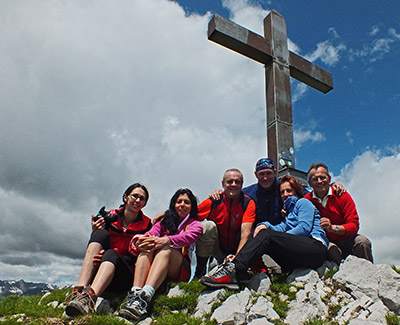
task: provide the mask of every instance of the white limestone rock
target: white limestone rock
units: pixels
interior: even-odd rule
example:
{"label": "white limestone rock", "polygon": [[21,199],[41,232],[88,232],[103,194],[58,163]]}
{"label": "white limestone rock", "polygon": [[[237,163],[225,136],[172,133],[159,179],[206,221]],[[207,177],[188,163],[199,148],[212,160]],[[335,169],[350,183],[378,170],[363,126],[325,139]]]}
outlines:
{"label": "white limestone rock", "polygon": [[219,307],[214,311],[211,317],[211,320],[215,320],[219,324],[236,324],[234,325],[246,324],[246,315],[248,311],[248,305],[252,297],[249,289],[246,288],[237,294],[232,295]]}
{"label": "white limestone rock", "polygon": [[270,321],[277,320],[280,318],[279,316],[273,308],[273,304],[264,297],[260,296],[254,305],[252,305],[248,313],[247,320],[249,322],[256,319],[265,319],[266,321]]}
{"label": "white limestone rock", "polygon": [[225,289],[218,289],[220,290],[210,291],[204,292],[200,294],[194,316],[197,317],[201,317],[205,314],[211,312],[212,307],[215,302],[219,302],[225,293]]}
{"label": "white limestone rock", "polygon": [[249,286],[250,288],[258,293],[264,293],[268,291],[271,285],[271,281],[267,274],[263,272],[260,272],[252,277],[249,282]]}

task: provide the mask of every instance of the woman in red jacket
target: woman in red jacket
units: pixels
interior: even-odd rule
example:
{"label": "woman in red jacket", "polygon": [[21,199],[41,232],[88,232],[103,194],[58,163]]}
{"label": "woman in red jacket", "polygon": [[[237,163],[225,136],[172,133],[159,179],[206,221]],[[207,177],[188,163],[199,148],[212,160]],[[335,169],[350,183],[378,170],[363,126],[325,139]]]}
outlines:
{"label": "woman in red jacket", "polygon": [[147,188],[143,184],[135,183],[126,189],[122,197],[123,203],[118,209],[103,213],[102,217],[92,216],[92,232],[86,252],[79,277],[76,285],[73,289],[72,294],[66,299],[66,314],[71,317],[88,314],[94,311],[97,297],[103,293],[105,289],[118,292],[126,292],[130,289],[133,279],[134,269],[136,257],[130,254],[128,249],[131,239],[138,234],[143,234],[151,228],[151,220],[140,211],[147,203],[149,196]]}

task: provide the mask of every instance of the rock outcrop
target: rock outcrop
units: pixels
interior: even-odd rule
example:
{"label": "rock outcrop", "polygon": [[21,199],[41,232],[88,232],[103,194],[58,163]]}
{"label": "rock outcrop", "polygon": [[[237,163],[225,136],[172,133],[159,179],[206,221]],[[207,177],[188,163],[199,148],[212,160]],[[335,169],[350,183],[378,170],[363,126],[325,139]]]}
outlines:
{"label": "rock outcrop", "polygon": [[[274,307],[269,290],[271,283],[268,277],[264,274],[257,275],[251,279],[249,287],[228,297],[221,305],[221,299],[225,294],[225,290],[205,291],[199,297],[195,316],[200,317],[212,312],[211,319],[220,324],[270,324],[279,319],[286,324],[300,324],[313,319],[324,320],[341,324],[385,324],[388,313],[393,313],[400,316],[400,275],[387,265],[375,265],[368,261],[350,255],[340,266],[339,270],[332,276],[332,269],[337,268],[335,264],[326,261],[318,270],[304,269],[296,269],[287,277],[287,282],[290,286],[290,290],[295,293],[295,298],[291,299],[281,293],[280,300],[288,306],[287,312],[280,316]],[[219,303],[219,307],[213,309],[214,305]]]}

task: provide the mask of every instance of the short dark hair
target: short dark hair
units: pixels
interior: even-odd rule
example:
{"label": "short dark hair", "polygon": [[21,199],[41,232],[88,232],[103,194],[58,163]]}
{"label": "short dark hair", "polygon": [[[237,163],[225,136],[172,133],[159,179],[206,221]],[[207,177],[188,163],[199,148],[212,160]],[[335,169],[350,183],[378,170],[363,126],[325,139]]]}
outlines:
{"label": "short dark hair", "polygon": [[149,193],[146,187],[142,184],[138,183],[134,183],[127,188],[122,196],[123,203],[124,201],[124,197],[129,195],[135,188],[140,188],[145,192],[146,198],[144,204],[146,205],[149,198]]}
{"label": "short dark hair", "polygon": [[311,170],[321,168],[319,167],[323,167],[327,172],[329,176],[329,170],[327,165],[321,162],[317,162],[312,164],[311,165],[307,173],[307,177],[309,180],[309,177]]}
{"label": "short dark hair", "polygon": [[223,176],[223,180],[225,180],[225,177],[226,173],[231,172],[236,172],[240,173],[241,177],[242,183],[244,182],[244,178],[243,174],[239,169],[235,168],[231,168],[225,171]]}
{"label": "short dark hair", "polygon": [[295,194],[298,198],[302,198],[304,195],[303,187],[302,186],[298,180],[294,176],[288,175],[284,175],[280,180],[280,184],[278,188],[279,198],[280,196],[280,185],[287,182],[289,183]]}

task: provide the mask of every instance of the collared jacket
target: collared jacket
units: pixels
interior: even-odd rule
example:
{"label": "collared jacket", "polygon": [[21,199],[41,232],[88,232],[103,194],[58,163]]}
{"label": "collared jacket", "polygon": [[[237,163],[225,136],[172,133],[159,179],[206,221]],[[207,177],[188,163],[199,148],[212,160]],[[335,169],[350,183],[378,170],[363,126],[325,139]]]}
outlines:
{"label": "collared jacket", "polygon": [[219,200],[216,201],[210,198],[206,199],[198,206],[198,212],[199,220],[203,220],[206,219],[214,221],[217,226],[218,232],[218,236],[220,247],[224,252],[233,254],[236,253],[238,247],[241,231],[241,227],[242,223],[254,223],[255,219],[255,204],[253,200],[242,192],[238,198],[234,200],[227,199],[224,191]]}
{"label": "collared jacket", "polygon": [[304,198],[299,198],[296,196],[292,196],[285,199],[283,208],[286,212],[286,216],[283,222],[276,225],[272,225],[268,222],[259,223],[266,225],[270,229],[294,235],[303,236],[305,237],[310,236],[322,242],[327,248],[329,243],[329,242],[324,230],[320,226],[320,215],[318,211],[310,201]]}
{"label": "collared jacket", "polygon": [[121,255],[127,255],[129,252],[129,245],[131,240],[135,235],[139,234],[143,234],[151,229],[151,219],[146,216],[140,211],[136,219],[133,223],[129,224],[127,228],[123,228],[122,221],[124,211],[124,207],[114,210],[110,210],[110,214],[115,214],[118,216],[118,220],[112,223],[108,228],[110,236],[110,247]]}
{"label": "collared jacket", "polygon": [[277,194],[278,184],[279,186],[279,181],[277,179],[269,189],[265,189],[257,183],[244,188],[242,190],[244,194],[249,196],[255,201],[256,207],[256,224],[264,221],[268,221],[273,225],[280,223],[282,221],[281,212],[282,208],[282,204]]}
{"label": "collared jacket", "polygon": [[330,241],[334,242],[339,240],[344,239],[352,235],[357,235],[359,228],[359,217],[357,211],[356,206],[352,198],[348,192],[344,193],[340,196],[337,196],[332,189],[332,195],[328,197],[327,203],[325,208],[316,198],[315,200],[312,195],[313,192],[308,193],[305,197],[313,203],[320,212],[321,217],[325,217],[329,219],[333,225],[340,225],[345,227],[346,233],[343,235],[338,235],[327,231],[327,235]]}
{"label": "collared jacket", "polygon": [[[172,242],[172,247],[179,248],[189,248],[184,250],[183,251],[184,255],[191,255],[192,250],[192,246],[197,240],[202,233],[203,228],[200,222],[190,217],[190,213],[182,221],[179,225],[176,234],[170,235],[165,225],[160,221],[153,225],[153,227],[145,234],[147,235],[161,237],[167,236]],[[131,254],[136,255],[138,253],[135,245],[137,236],[131,240],[130,249]]]}

